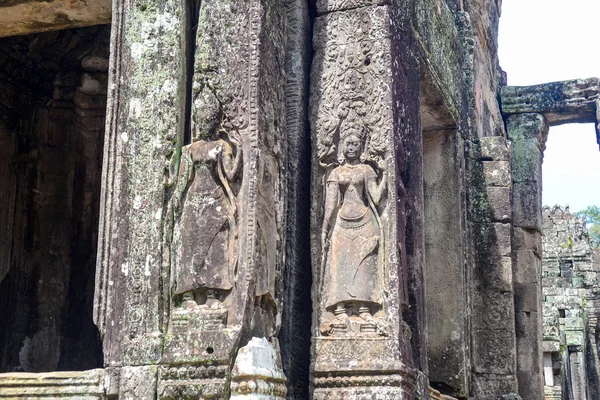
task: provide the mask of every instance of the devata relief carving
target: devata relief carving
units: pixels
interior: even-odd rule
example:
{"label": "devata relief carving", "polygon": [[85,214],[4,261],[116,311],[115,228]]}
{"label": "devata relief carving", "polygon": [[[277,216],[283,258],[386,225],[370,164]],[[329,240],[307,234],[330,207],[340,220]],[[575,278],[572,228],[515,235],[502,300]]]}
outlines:
{"label": "devata relief carving", "polygon": [[[210,372],[229,369],[231,357],[250,335],[270,337],[277,332],[281,272],[284,238],[284,210],[282,172],[285,159],[283,131],[285,112],[283,96],[285,74],[280,68],[284,63],[284,9],[267,0],[210,0],[200,2],[197,32],[191,46],[188,83],[191,87],[189,102],[190,144],[182,146],[178,163],[174,161],[168,205],[170,218],[165,225],[168,255],[165,259],[169,288],[166,292],[168,325],[162,362],[169,368],[159,370],[159,398],[171,398],[178,393],[189,392],[196,396],[214,395],[220,398],[227,392],[225,375]],[[178,380],[165,371],[182,364],[205,372],[195,379],[190,375]],[[237,22],[230,24],[214,24],[215,20]]]}
{"label": "devata relief carving", "polygon": [[[173,293],[183,308],[203,310],[225,310],[223,304],[233,287],[236,274],[239,232],[239,219],[236,193],[232,184],[239,178],[242,161],[239,133],[233,131],[228,135],[223,129],[199,136],[205,138],[183,148],[176,192],[174,196],[176,229],[173,241]],[[219,318],[227,316],[216,314]]]}
{"label": "devata relief carving", "polygon": [[326,311],[335,315],[333,323],[322,326],[323,334],[333,334],[348,333],[349,327],[354,327],[350,331],[359,333],[375,332],[377,328],[373,316],[381,314],[386,290],[387,281],[385,253],[385,230],[378,207],[387,192],[386,161],[381,160],[376,168],[380,171],[381,179],[371,164],[364,162],[365,156],[366,129],[358,125],[340,126],[338,134],[340,142],[339,150],[341,164],[333,169],[326,177],[325,213],[322,233],[323,265],[322,288]]}
{"label": "devata relief carving", "polygon": [[401,360],[410,336],[401,318],[402,286],[399,263],[402,253],[402,243],[397,240],[397,208],[404,200],[403,186],[397,173],[394,132],[391,66],[392,61],[388,6],[368,6],[345,9],[345,4],[335,4],[321,15],[316,18],[314,32],[315,55],[312,66],[310,117],[313,146],[312,211],[314,292],[313,341],[313,371],[314,399],[359,399],[377,392],[384,398],[410,398],[413,377]]}

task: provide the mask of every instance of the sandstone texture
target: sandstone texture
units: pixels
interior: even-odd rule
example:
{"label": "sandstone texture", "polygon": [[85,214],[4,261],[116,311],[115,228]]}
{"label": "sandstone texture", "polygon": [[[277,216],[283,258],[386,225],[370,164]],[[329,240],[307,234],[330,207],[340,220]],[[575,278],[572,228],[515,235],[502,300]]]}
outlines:
{"label": "sandstone texture", "polygon": [[497,56],[501,0],[207,0],[63,1],[13,0],[0,3],[0,399],[273,400],[490,400],[593,399],[600,390],[597,347],[597,255],[590,251],[584,226],[562,208],[542,208],[541,168],[549,126],[575,122],[599,123],[598,78],[509,88]]}

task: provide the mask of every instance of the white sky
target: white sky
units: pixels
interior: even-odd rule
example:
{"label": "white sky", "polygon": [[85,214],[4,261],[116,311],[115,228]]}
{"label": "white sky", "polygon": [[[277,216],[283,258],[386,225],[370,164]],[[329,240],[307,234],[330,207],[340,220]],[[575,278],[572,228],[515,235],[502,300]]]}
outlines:
{"label": "white sky", "polygon": [[[600,77],[600,48],[598,44],[600,37],[599,23],[600,11],[600,0],[504,0],[500,22],[499,51],[501,67],[508,73],[508,85],[527,85],[579,78]],[[571,124],[551,128],[544,157],[543,172],[543,201],[544,205],[569,204],[573,212],[594,204],[600,206],[600,151],[597,143],[593,124]]]}

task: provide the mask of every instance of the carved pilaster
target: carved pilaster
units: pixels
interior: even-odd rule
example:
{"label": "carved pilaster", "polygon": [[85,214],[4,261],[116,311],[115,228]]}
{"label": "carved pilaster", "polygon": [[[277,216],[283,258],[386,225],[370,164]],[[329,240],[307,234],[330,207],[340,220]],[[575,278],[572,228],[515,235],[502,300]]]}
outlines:
{"label": "carved pilaster", "polygon": [[397,173],[396,152],[402,149],[394,135],[394,118],[392,96],[392,44],[390,29],[390,7],[375,1],[334,2],[317,3],[320,14],[315,21],[313,42],[315,50],[312,68],[310,115],[313,146],[312,205],[313,305],[313,370],[312,382],[315,399],[337,398],[354,399],[368,394],[377,398],[412,398],[414,389],[414,373],[401,362],[405,346],[410,339],[410,330],[401,318],[401,304],[404,295],[400,264],[404,254],[397,230],[398,212],[404,201],[403,185]]}
{"label": "carved pilaster", "polygon": [[[104,170],[95,318],[104,339],[106,365],[116,367],[157,365],[153,395],[163,399],[229,395],[229,377],[236,351],[253,335],[270,338],[278,332],[282,284],[281,279],[285,241],[285,168],[287,145],[284,137],[285,115],[285,6],[274,0],[205,0],[194,6],[180,2],[132,4],[116,3],[113,38],[113,59]],[[119,393],[125,395],[123,381]]]}
{"label": "carved pilaster", "polygon": [[[285,6],[273,0],[225,0],[200,2],[191,83],[191,143],[183,146],[179,162],[171,176],[173,182],[164,228],[166,253],[162,267],[168,272],[169,298],[166,306],[168,323],[158,389],[159,398],[166,399],[186,397],[228,397],[230,372],[236,351],[252,334],[271,338],[277,331],[277,315],[280,311],[281,273],[285,240],[284,177],[286,146],[283,130],[285,123],[285,59]],[[235,23],[215,23],[215,21],[235,21]]]}
{"label": "carved pilaster", "polygon": [[156,364],[160,361],[164,329],[162,288],[165,284],[161,262],[163,258],[163,221],[165,217],[165,176],[176,150],[183,127],[181,118],[183,82],[182,7],[180,2],[150,1],[144,2],[114,1],[107,115],[103,165],[94,318],[103,340],[105,366]]}

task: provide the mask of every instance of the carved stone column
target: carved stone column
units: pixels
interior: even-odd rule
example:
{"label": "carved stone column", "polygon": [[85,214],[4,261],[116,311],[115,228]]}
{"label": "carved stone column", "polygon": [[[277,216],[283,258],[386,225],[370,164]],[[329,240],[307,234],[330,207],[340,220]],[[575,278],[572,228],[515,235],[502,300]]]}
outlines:
{"label": "carved stone column", "polygon": [[391,6],[375,1],[318,1],[313,41],[315,50],[312,68],[310,117],[313,146],[312,202],[313,312],[312,382],[315,399],[356,399],[365,396],[376,398],[413,399],[414,374],[402,361],[410,340],[410,330],[400,317],[405,293],[402,273],[403,233],[398,232],[399,210],[403,210],[405,195],[395,159],[402,152],[402,145],[394,134],[396,109],[402,101],[393,102],[394,91],[392,41],[400,38],[391,38]]}

